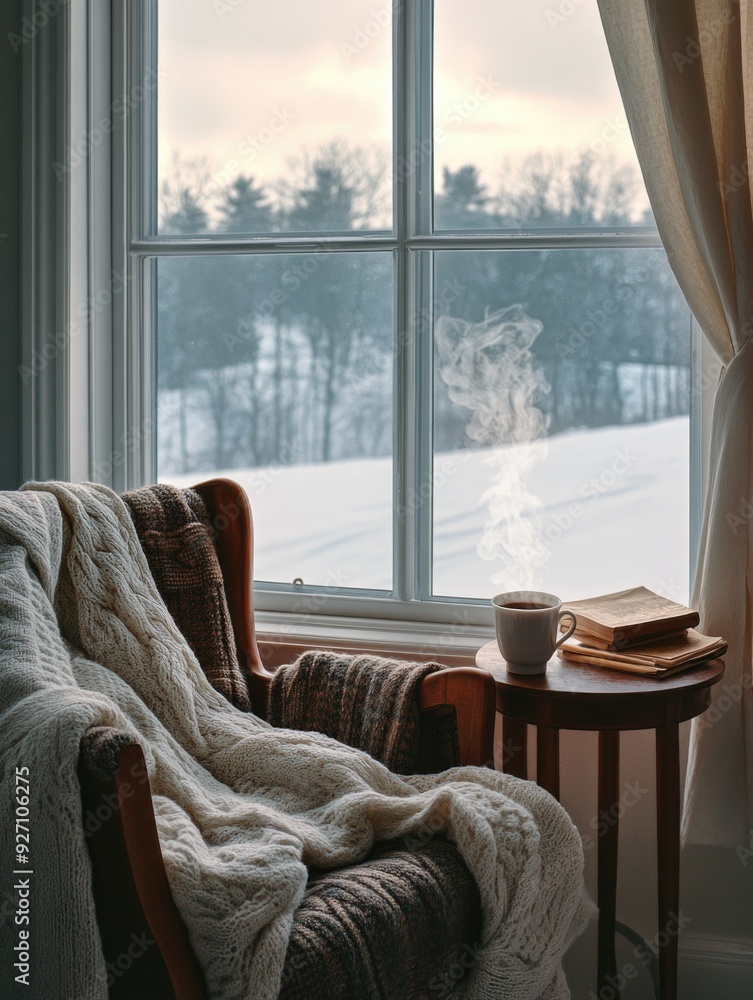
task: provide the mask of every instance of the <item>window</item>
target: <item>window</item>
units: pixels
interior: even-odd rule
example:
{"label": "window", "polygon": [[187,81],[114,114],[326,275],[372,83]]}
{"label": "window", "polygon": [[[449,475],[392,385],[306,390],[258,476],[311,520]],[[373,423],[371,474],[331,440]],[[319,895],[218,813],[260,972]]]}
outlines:
{"label": "window", "polygon": [[594,1],[552,20],[549,2],[512,0],[278,0],[269,6],[242,0],[144,0],[129,13],[132,45],[125,86],[143,95],[126,126],[128,188],[123,239],[131,291],[123,333],[129,349],[126,396],[148,430],[130,483],[157,478],[184,486],[219,473],[237,478],[250,493],[255,518],[257,607],[436,622],[486,623],[489,597],[502,590],[531,585],[575,598],[642,583],[678,599],[688,599],[693,381],[691,319],[670,270],[651,216]]}

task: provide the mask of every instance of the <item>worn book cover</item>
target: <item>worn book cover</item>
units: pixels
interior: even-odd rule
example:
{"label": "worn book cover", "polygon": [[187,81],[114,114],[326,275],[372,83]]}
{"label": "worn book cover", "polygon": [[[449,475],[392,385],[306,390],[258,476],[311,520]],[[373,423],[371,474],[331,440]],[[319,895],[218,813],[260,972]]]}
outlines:
{"label": "worn book cover", "polygon": [[563,604],[563,609],[572,611],[578,619],[578,631],[590,633],[618,646],[625,645],[640,637],[656,636],[664,633],[675,632],[696,626],[700,619],[698,612],[659,595],[642,586],[602,596]]}

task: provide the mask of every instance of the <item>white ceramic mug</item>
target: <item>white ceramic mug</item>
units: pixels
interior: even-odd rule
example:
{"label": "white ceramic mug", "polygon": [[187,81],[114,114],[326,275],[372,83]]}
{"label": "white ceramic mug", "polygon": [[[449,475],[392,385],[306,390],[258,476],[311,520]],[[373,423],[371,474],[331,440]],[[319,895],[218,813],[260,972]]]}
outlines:
{"label": "white ceramic mug", "polygon": [[[496,595],[492,600],[494,611],[497,642],[509,673],[534,675],[545,673],[548,662],[557,647],[571,636],[576,626],[576,617],[572,612],[562,609],[562,601],[552,594],[535,591],[517,591]],[[563,616],[571,617],[571,623],[566,632],[557,638],[558,623]]]}

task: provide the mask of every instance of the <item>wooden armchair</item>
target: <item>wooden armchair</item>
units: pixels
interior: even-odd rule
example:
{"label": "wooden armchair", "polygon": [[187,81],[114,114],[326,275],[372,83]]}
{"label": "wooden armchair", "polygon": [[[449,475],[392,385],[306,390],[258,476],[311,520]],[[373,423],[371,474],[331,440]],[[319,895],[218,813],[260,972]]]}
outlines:
{"label": "wooden armchair", "polygon": [[[92,865],[94,898],[108,972],[110,1000],[207,1000],[203,977],[169,887],[159,843],[143,753],[139,744],[107,732],[90,731],[80,767],[84,823]],[[250,507],[243,489],[231,480],[214,479],[195,487],[206,503],[216,534],[215,541],[240,661],[246,673],[252,701],[258,712],[265,706],[272,673],[261,661],[254,624],[252,597],[252,566],[253,532]],[[444,705],[455,705],[461,764],[486,765],[492,764],[495,709],[495,683],[490,675],[473,667],[441,669],[423,680],[419,700],[422,710]],[[275,663],[291,662],[305,647],[292,642],[269,648]]]}

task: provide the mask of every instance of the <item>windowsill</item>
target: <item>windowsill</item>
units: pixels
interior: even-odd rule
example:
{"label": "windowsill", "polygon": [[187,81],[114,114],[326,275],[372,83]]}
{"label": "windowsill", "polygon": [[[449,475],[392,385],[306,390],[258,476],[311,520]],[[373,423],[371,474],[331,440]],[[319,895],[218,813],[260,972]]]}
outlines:
{"label": "windowsill", "polygon": [[474,665],[476,651],[495,636],[493,630],[487,626],[455,625],[380,619],[350,618],[320,615],[314,616],[265,611],[256,613],[255,618],[260,645],[275,646],[307,646],[357,652],[369,651],[386,655],[401,656],[411,659],[432,659],[449,666]]}

